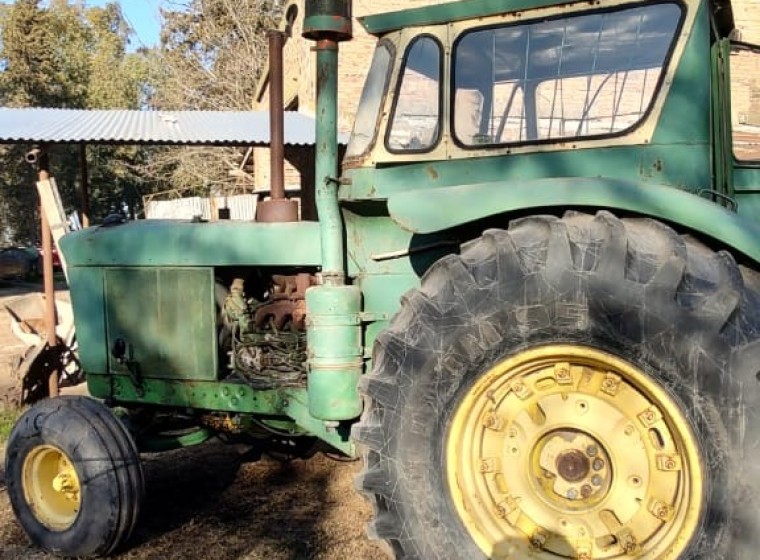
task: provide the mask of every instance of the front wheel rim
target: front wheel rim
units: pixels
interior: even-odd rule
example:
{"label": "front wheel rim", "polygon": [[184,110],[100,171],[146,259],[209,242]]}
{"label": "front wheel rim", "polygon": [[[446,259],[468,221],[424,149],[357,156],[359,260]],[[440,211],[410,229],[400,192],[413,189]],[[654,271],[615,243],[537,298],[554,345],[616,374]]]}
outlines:
{"label": "front wheel rim", "polygon": [[60,449],[51,445],[39,445],[31,450],[25,459],[22,468],[24,497],[36,519],[47,528],[53,531],[64,531],[73,525],[77,518],[81,505],[81,489],[79,477],[69,457]]}
{"label": "front wheel rim", "polygon": [[446,441],[447,485],[459,516],[466,530],[488,558],[593,559],[676,559],[686,549],[699,524],[703,502],[702,467],[697,443],[690,423],[672,397],[643,371],[606,352],[574,345],[554,345],[526,350],[495,365],[470,387],[453,413]]}

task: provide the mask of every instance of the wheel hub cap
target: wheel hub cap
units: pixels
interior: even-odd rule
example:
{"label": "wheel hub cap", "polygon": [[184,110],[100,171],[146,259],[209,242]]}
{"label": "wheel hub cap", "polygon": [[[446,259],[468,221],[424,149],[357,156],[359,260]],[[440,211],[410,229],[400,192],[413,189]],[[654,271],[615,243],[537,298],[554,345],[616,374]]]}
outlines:
{"label": "wheel hub cap", "polygon": [[556,462],[556,468],[559,475],[567,482],[578,482],[586,478],[590,470],[590,462],[587,456],[581,451],[573,448],[572,450],[564,452],[557,457]]}
{"label": "wheel hub cap", "polygon": [[685,550],[699,523],[702,497],[702,470],[697,446],[690,425],[673,399],[645,373],[610,354],[579,346],[548,346],[523,352],[502,362],[479,378],[462,400],[453,415],[447,441],[447,476],[451,495],[464,526],[485,554],[492,558],[598,559],[621,558],[676,559]]}
{"label": "wheel hub cap", "polygon": [[23,463],[23,488],[26,501],[38,521],[52,531],[62,531],[70,527],[76,519],[81,505],[80,484],[77,473],[66,454],[56,447],[49,445],[41,445],[31,450]]}

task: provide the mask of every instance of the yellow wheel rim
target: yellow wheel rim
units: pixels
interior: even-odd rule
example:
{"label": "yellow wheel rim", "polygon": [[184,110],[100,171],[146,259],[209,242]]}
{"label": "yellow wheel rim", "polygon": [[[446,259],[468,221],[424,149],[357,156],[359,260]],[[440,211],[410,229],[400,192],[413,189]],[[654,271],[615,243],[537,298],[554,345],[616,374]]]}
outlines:
{"label": "yellow wheel rim", "polygon": [[698,526],[703,498],[701,461],[692,427],[670,395],[641,370],[605,352],[573,345],[552,345],[525,351],[502,362],[484,374],[466,394],[452,416],[446,448],[448,486],[460,518],[475,542],[489,558],[579,559],[676,559],[684,551]]}
{"label": "yellow wheel rim", "polygon": [[31,450],[23,463],[23,487],[25,498],[37,520],[51,531],[62,531],[68,529],[76,520],[81,504],[80,483],[79,478],[69,458],[59,448],[49,445],[40,445]]}

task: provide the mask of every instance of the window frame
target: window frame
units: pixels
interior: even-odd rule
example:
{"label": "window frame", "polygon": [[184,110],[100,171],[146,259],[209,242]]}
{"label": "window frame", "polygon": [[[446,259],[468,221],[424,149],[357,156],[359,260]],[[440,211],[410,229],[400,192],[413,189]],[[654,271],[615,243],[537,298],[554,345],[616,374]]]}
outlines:
{"label": "window frame", "polygon": [[728,114],[723,117],[728,120],[730,131],[730,155],[736,167],[751,168],[760,168],[760,156],[756,159],[741,159],[737,156],[734,143],[733,106],[733,94],[732,79],[733,69],[731,66],[730,54],[732,54],[734,47],[738,47],[741,51],[747,51],[754,54],[760,61],[760,45],[734,40],[729,40],[728,79],[726,85],[729,104],[729,109]]}
{"label": "window frame", "polygon": [[[389,63],[386,72],[382,92],[379,98],[379,102],[375,117],[375,121],[372,136],[370,140],[361,153],[348,155],[348,151],[344,159],[344,164],[351,165],[352,163],[359,162],[368,156],[375,148],[384,114],[383,108],[389,92],[389,88],[394,74],[395,63],[396,59],[396,45],[390,40],[383,38],[378,41],[373,52],[373,60],[377,49],[384,48],[388,51],[389,59]],[[354,129],[358,120],[355,115],[349,141],[349,145],[354,135]],[[357,107],[357,116],[362,103],[362,99],[366,82],[363,85],[359,103]]]}
{"label": "window frame", "polygon": [[[446,52],[443,44],[438,37],[429,33],[421,33],[408,42],[397,74],[398,78],[393,95],[393,103],[387,122],[384,137],[384,146],[386,151],[391,154],[403,155],[428,153],[434,151],[440,144],[443,137],[444,111],[445,64]],[[423,148],[415,149],[404,149],[392,148],[389,142],[394,123],[399,99],[407,67],[409,56],[416,43],[424,38],[431,39],[438,48],[438,71],[439,75],[438,86],[438,117],[437,132],[433,142]]]}
{"label": "window frame", "polygon": [[[547,17],[538,17],[506,23],[496,23],[465,29],[456,37],[451,46],[450,59],[451,68],[448,85],[450,93],[448,125],[452,142],[457,148],[467,151],[475,151],[487,149],[507,149],[528,146],[548,146],[564,144],[576,144],[582,142],[595,141],[626,136],[644,126],[657,104],[657,99],[662,95],[665,82],[670,71],[674,55],[678,48],[690,8],[682,0],[657,0],[622,4],[600,9],[579,10]],[[457,68],[457,51],[463,39],[473,33],[495,29],[505,29],[519,27],[528,27],[537,23],[566,20],[591,15],[622,12],[642,7],[667,4],[676,6],[680,12],[667,53],[663,60],[661,71],[646,109],[633,125],[617,132],[580,136],[572,136],[511,142],[496,142],[469,144],[462,142],[456,134],[455,125],[455,107]],[[539,84],[547,80],[541,80],[533,90],[534,97]],[[525,102],[528,93],[522,88]]]}

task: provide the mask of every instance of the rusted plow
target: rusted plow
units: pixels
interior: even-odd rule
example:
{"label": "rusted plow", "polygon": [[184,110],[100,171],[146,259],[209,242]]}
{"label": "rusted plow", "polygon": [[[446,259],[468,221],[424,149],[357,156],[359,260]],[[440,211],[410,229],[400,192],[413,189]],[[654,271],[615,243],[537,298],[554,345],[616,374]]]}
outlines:
{"label": "rusted plow", "polygon": [[5,395],[0,395],[6,406],[15,407],[31,404],[50,395],[50,376],[57,372],[58,387],[69,387],[79,384],[84,378],[76,353],[76,340],[74,332],[73,316],[70,303],[62,300],[56,300],[55,304],[58,321],[56,328],[56,345],[50,346],[45,335],[45,321],[44,317],[45,305],[44,297],[39,292],[17,298],[5,306],[11,318],[11,330],[16,337],[25,344],[25,348],[12,364],[12,375],[16,383],[5,391]]}

